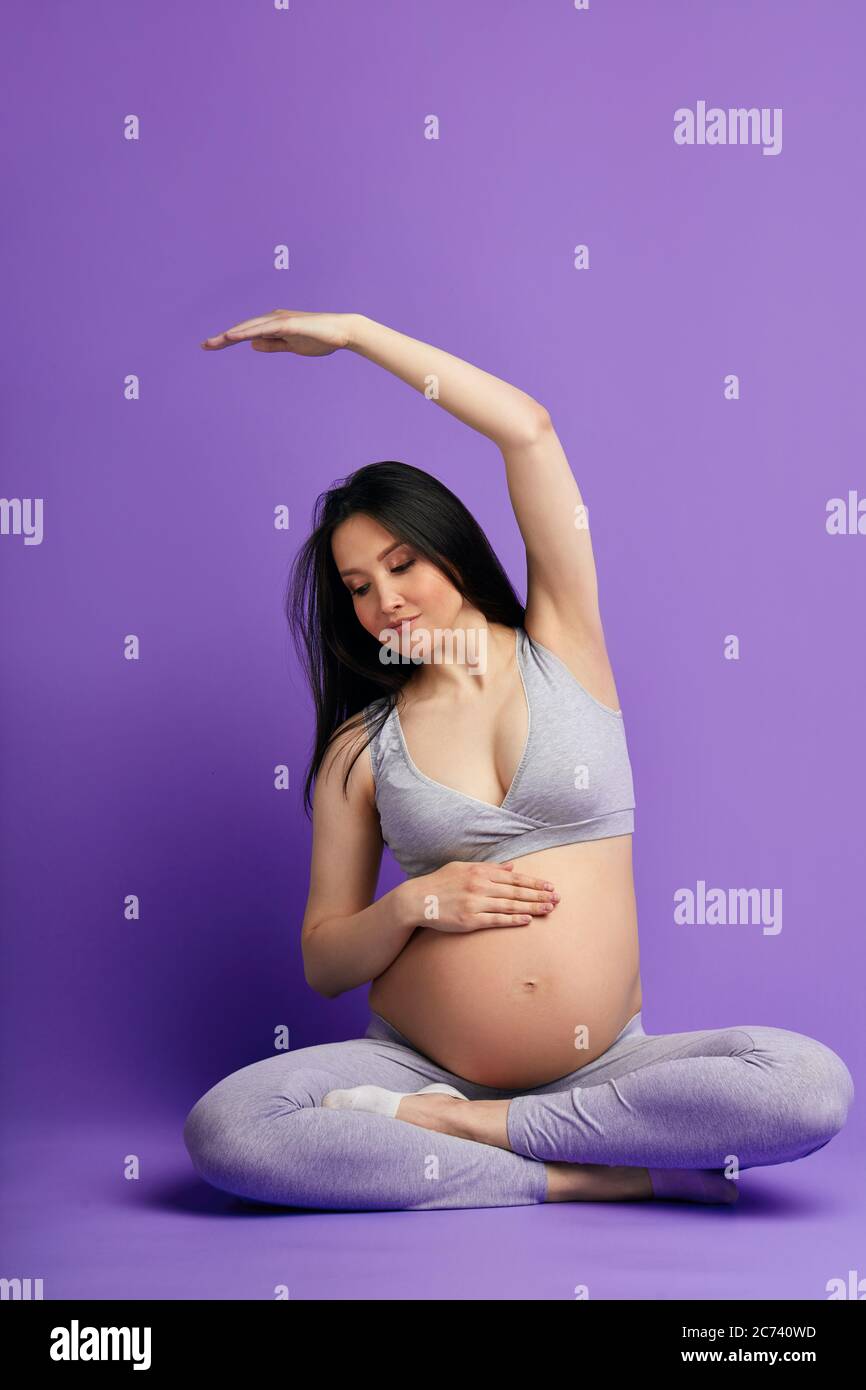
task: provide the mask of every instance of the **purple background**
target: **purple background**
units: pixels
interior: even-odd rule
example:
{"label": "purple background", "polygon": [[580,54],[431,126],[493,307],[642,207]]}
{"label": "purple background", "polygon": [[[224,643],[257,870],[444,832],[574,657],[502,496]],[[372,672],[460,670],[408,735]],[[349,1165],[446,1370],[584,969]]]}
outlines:
{"label": "purple background", "polygon": [[[43,1276],[46,1297],[266,1297],[283,1281],[296,1297],[567,1298],[588,1278],[597,1297],[824,1297],[825,1282],[863,1261],[863,1107],[857,1098],[845,1131],[809,1162],[749,1172],[736,1213],[637,1204],[293,1217],[246,1212],[194,1178],[179,1132],[187,1109],[220,1077],[272,1052],[275,1027],[289,1026],[292,1048],[360,1035],[367,1021],[366,988],[328,1002],[304,984],[299,937],[312,837],[300,796],[313,730],[312,704],[282,614],[283,587],[318,493],[362,463],[394,457],[430,470],[462,496],[525,597],[523,552],[496,446],[351,352],[320,360],[198,348],[204,336],[276,306],[360,312],[463,357],[524,389],[548,407],[590,510],[606,634],[625,717],[636,788],[635,866],[647,1032],[761,1024],[797,1029],[829,1044],[863,1077],[863,536],[826,534],[827,499],[866,488],[862,454],[864,7],[851,3],[608,4],[378,3],[120,5],[6,7],[3,143],[5,497],[44,497],[43,544],[2,535],[3,1188],[7,1199],[4,1276]],[[697,104],[783,108],[783,150],[675,145],[672,113]],[[783,929],[674,925],[673,893],[702,879],[710,886],[783,889]],[[126,1153],[142,1158],[138,1183],[121,1178]],[[576,244],[590,246],[590,270],[573,270]],[[273,269],[274,246],[290,246],[290,270]],[[141,660],[123,659],[127,633],[139,635]],[[740,661],[723,659],[726,634],[739,635]],[[740,375],[741,400],[723,398],[727,374]],[[140,895],[141,920],[123,918],[128,893]],[[128,373],[140,376],[140,401],[123,399]],[[277,505],[290,507],[290,531],[273,530]],[[122,138],[129,113],[141,118],[140,140]],[[401,877],[386,853],[380,892]],[[274,790],[274,766],[286,763],[291,788]],[[423,138],[430,113],[441,120],[439,140]]]}

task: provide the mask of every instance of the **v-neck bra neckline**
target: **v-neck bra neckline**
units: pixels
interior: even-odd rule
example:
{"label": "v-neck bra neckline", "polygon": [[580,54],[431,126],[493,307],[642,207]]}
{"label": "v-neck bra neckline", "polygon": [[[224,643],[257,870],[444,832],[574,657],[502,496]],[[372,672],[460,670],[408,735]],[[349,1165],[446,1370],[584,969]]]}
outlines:
{"label": "v-neck bra neckline", "polygon": [[527,730],[522,753],[513,777],[502,802],[497,804],[473,796],[430,777],[418,768],[410,754],[396,705],[391,712],[404,757],[411,772],[429,785],[459,798],[486,807],[489,811],[498,812],[506,810],[512,798],[526,763],[532,729],[532,708],[522,660],[522,632],[518,626],[515,630],[515,646],[517,665],[526,705],[527,719]]}

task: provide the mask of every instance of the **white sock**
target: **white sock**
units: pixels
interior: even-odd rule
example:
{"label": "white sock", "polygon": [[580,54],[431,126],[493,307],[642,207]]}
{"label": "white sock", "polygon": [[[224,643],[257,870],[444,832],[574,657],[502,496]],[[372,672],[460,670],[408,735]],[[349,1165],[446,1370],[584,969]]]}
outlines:
{"label": "white sock", "polygon": [[444,1093],[463,1100],[469,1099],[454,1088],[444,1083],[433,1083],[416,1092],[401,1093],[373,1085],[368,1084],[346,1089],[336,1089],[327,1093],[321,1103],[324,1108],[349,1109],[395,1117],[400,1102],[406,1095],[430,1093]]}

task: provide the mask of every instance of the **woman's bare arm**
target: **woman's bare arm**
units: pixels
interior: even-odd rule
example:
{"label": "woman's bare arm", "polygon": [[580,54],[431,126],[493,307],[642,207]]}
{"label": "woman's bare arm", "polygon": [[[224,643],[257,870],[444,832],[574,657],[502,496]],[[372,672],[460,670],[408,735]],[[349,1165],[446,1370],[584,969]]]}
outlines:
{"label": "woman's bare arm", "polygon": [[490,439],[501,448],[536,439],[548,413],[535,399],[522,390],[455,355],[398,331],[361,314],[348,315],[347,348],[389,371],[466,424]]}
{"label": "woman's bare arm", "polygon": [[248,320],[206,340],[203,346],[212,351],[248,340],[259,351],[283,351],[316,357],[346,348],[382,367],[497,444],[504,460],[509,497],[525,546],[527,566],[526,629],[568,662],[596,672],[608,691],[612,682],[599,609],[597,579],[586,506],[547,410],[526,392],[450,353],[359,314],[312,313],[278,309]]}
{"label": "woman's bare arm", "polygon": [[348,734],[338,731],[326,754],[316,780],[313,799],[313,844],[309,893],[301,933],[305,980],[318,993],[330,999],[372,980],[388,967],[410,938],[419,922],[411,914],[418,894],[409,894],[405,882],[373,901],[383,849],[381,831],[374,800],[374,787],[368,749],[363,748],[351,772],[345,796],[342,784],[348,759],[363,736],[357,729]]}
{"label": "woman's bare arm", "polygon": [[529,394],[451,353],[411,337],[360,314],[349,315],[346,346],[425,393],[446,411],[492,440],[502,451],[510,500],[524,543],[527,561],[527,624],[542,641],[554,639],[558,645],[577,640],[582,647],[604,648],[598,601],[597,579],[586,508],[574,476],[547,410]]}

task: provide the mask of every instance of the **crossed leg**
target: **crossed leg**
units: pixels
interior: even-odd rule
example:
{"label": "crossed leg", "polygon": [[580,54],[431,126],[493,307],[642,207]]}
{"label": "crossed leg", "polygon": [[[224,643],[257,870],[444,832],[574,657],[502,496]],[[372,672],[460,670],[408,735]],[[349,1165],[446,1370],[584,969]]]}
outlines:
{"label": "crossed leg", "polygon": [[[588,1175],[601,1163],[616,1196],[620,1172],[646,1175],[656,1195],[703,1194],[711,1199],[728,1185],[710,1180],[751,1167],[792,1161],[823,1147],[843,1127],[854,1092],[853,1081],[842,1059],[824,1044],[800,1033],[773,1027],[752,1026],[663,1035],[634,1034],[558,1087],[502,1100],[462,1102],[439,1096],[409,1096],[399,1104],[398,1118],[546,1161],[549,1166],[548,1200],[571,1200],[585,1188]],[[569,1164],[580,1170],[571,1177]]]}
{"label": "crossed leg", "polygon": [[770,1026],[748,1025],[731,1028],[631,1037],[619,1048],[611,1049],[577,1077],[577,1083],[551,1094],[517,1096],[508,1103],[506,1129],[510,1150],[523,1156],[569,1162],[651,1165],[656,1168],[721,1169],[734,1164],[738,1170],[793,1161],[822,1147],[843,1128],[854,1093],[853,1080],[843,1060],[825,1044],[801,1033]]}
{"label": "crossed leg", "polygon": [[[249,1200],[327,1210],[403,1210],[524,1205],[546,1200],[546,1164],[484,1143],[435,1132],[382,1115],[321,1107],[323,1098],[332,1089],[367,1083],[397,1091],[415,1091],[432,1082],[449,1082],[464,1091],[468,1085],[410,1047],[394,1042],[369,1037],[299,1049],[252,1063],[220,1080],[195,1103],[185,1120],[183,1136],[195,1169],[211,1185]],[[478,1095],[496,1095],[489,1088],[475,1087]]]}
{"label": "crossed leg", "polygon": [[[326,1209],[419,1209],[517,1205],[574,1198],[615,1199],[640,1195],[647,1175],[672,1169],[668,1195],[674,1195],[673,1172],[747,1167],[792,1161],[822,1147],[843,1127],[854,1091],[851,1075],[839,1056],[819,1041],[781,1028],[753,1026],[663,1035],[633,1034],[568,1079],[520,1096],[469,1083],[402,1043],[370,1037],[298,1050],[253,1063],[220,1081],[192,1107],[183,1134],[196,1170],[213,1185],[253,1200]],[[328,1091],[366,1084],[412,1093],[433,1081],[453,1084],[468,1101],[436,1095],[402,1101],[397,1117],[321,1106]],[[580,1180],[569,1179],[565,1164],[582,1166]],[[620,1180],[615,1169],[637,1169]]]}

